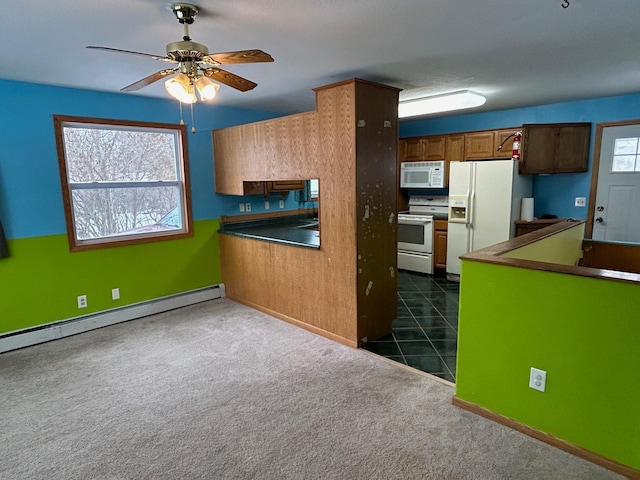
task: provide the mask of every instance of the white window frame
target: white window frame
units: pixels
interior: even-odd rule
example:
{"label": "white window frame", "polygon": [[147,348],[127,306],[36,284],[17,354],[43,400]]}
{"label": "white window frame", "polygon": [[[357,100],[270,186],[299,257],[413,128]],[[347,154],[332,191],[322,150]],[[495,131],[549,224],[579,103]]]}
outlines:
{"label": "white window frame", "polygon": [[[67,230],[69,244],[71,252],[176,239],[193,236],[189,177],[186,127],[182,125],[69,116],[54,115],[54,125]],[[108,182],[74,183],[69,180],[64,139],[64,128],[91,128],[133,131],[168,132],[175,134],[176,142],[176,165],[177,179],[169,181],[129,182]],[[177,187],[182,218],[182,228],[108,236],[89,239],[78,238],[74,216],[73,199],[73,191],[87,189],[132,188],[159,187]]]}

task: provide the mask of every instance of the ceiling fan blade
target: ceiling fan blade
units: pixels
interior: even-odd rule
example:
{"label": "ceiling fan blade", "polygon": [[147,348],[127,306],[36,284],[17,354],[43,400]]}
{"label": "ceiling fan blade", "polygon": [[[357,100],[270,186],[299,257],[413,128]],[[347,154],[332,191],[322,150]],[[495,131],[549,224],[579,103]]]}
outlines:
{"label": "ceiling fan blade", "polygon": [[156,60],[165,61],[176,63],[175,61],[167,57],[156,55],[139,52],[119,49],[109,47],[93,46],[85,46],[89,49],[94,49],[114,52],[130,54],[142,56],[150,57]]}
{"label": "ceiling fan blade", "polygon": [[204,75],[213,80],[219,82],[243,92],[256,88],[257,84],[227,71],[217,68],[202,69]]}
{"label": "ceiling fan blade", "polygon": [[176,72],[179,69],[170,69],[162,70],[144,78],[136,82],[121,89],[121,91],[127,92],[136,91],[161,79]]}
{"label": "ceiling fan blade", "polygon": [[[258,62],[273,62],[274,60],[269,54],[257,49],[245,50],[239,51],[209,54],[208,57],[214,60],[214,65],[223,64],[257,63]],[[204,62],[208,63],[207,61],[203,59]]]}

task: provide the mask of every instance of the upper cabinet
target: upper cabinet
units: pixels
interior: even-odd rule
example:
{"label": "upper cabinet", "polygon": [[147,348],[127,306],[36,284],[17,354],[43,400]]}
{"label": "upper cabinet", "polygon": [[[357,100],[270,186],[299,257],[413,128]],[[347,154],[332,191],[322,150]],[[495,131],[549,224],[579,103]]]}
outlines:
{"label": "upper cabinet", "polygon": [[511,158],[513,141],[513,135],[522,129],[519,126],[505,129],[468,132],[452,134],[405,138],[399,140],[399,162],[414,161],[445,161],[445,187],[448,186],[449,168],[449,163],[453,161],[478,160],[506,158]]}
{"label": "upper cabinet", "polygon": [[302,168],[318,147],[316,128],[316,112],[305,113],[222,129],[213,131],[215,182],[216,192],[231,195],[270,194],[302,189],[304,185],[304,180],[280,181],[284,179],[300,179]]}
{"label": "upper cabinet", "polygon": [[498,130],[494,132],[494,148],[495,158],[512,158],[513,144],[516,132],[521,132],[521,127],[514,127],[508,129]]}
{"label": "upper cabinet", "polygon": [[471,160],[494,159],[508,158],[512,158],[513,137],[519,129],[515,127],[507,129],[465,133],[465,160]]}
{"label": "upper cabinet", "polygon": [[446,136],[445,159],[447,162],[456,161],[464,161],[465,143],[465,134],[450,134]]}
{"label": "upper cabinet", "polygon": [[494,148],[495,140],[495,136],[493,131],[486,131],[484,132],[477,132],[465,133],[465,160],[471,160],[492,158],[495,152]]}
{"label": "upper cabinet", "polygon": [[400,161],[440,161],[445,160],[446,140],[446,136],[442,135],[438,136],[420,137],[401,139],[399,145],[399,155]]}
{"label": "upper cabinet", "polygon": [[529,124],[523,125],[522,151],[522,158],[519,169],[521,174],[540,174],[586,172],[588,167],[589,144],[591,127],[591,123],[564,123],[562,124]]}
{"label": "upper cabinet", "polygon": [[399,157],[400,161],[417,161],[424,160],[423,158],[424,142],[423,137],[417,137],[415,138],[411,138],[401,139],[399,142]]}
{"label": "upper cabinet", "polygon": [[446,136],[442,135],[440,136],[432,136],[424,138],[424,160],[431,161],[440,161],[445,160],[445,156]]}

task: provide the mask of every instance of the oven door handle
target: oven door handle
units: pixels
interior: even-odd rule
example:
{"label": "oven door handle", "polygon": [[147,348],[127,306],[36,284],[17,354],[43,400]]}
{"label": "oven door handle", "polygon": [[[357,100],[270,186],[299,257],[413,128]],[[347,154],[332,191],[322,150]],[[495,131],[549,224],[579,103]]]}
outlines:
{"label": "oven door handle", "polygon": [[402,217],[398,219],[398,223],[402,224],[415,225],[427,225],[433,221],[430,219],[425,219],[423,218],[419,219],[415,219],[403,217]]}

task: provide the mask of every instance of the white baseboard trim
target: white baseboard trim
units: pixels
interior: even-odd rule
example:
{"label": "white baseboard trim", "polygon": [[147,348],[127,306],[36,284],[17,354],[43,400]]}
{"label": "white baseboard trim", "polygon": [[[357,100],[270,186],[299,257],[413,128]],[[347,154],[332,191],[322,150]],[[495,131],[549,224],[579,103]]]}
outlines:
{"label": "white baseboard trim", "polygon": [[213,286],[130,305],[89,315],[68,319],[37,327],[11,332],[0,336],[0,353],[46,342],[103,327],[147,316],[214,299],[225,297],[224,283]]}

